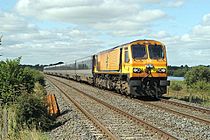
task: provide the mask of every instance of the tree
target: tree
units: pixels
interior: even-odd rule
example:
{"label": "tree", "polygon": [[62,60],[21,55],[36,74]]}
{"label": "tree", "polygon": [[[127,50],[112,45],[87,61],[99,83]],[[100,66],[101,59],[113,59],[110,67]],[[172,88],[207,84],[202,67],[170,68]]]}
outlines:
{"label": "tree", "polygon": [[0,98],[2,98],[4,103],[14,100],[16,95],[19,94],[20,94],[19,89],[20,86],[18,85],[21,85],[21,77],[22,69],[19,67],[20,61],[21,58],[18,58],[14,60],[6,60],[5,62],[3,61],[0,62]]}
{"label": "tree", "polygon": [[185,80],[188,87],[192,87],[193,84],[199,81],[210,82],[210,69],[208,67],[200,66],[195,66],[197,67],[192,67],[192,69],[191,69],[186,73],[184,77],[185,77]]}
{"label": "tree", "polygon": [[[197,66],[195,67],[194,67],[188,71],[185,75],[185,81],[187,85],[188,90],[189,89],[193,89],[197,91],[198,93],[202,93],[202,98],[203,98],[205,93],[209,90],[210,84],[210,68],[202,66]],[[192,99],[192,92],[190,92],[189,99],[190,103]]]}
{"label": "tree", "polygon": [[25,92],[29,93],[33,92],[33,87],[34,89],[35,82],[39,82],[40,84],[44,85],[44,78],[42,74],[41,74],[37,71],[33,69],[27,68],[29,67],[24,67],[24,68],[20,66],[20,59],[22,58],[16,58],[18,59],[2,61],[0,63],[0,98],[4,100],[2,101],[5,103],[15,101],[17,96],[21,95],[21,93]]}

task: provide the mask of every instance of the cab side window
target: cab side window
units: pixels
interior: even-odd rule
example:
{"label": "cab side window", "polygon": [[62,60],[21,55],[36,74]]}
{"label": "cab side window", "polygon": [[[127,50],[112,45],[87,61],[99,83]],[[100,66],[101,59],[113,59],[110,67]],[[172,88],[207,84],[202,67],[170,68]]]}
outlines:
{"label": "cab side window", "polygon": [[129,62],[129,55],[127,50],[126,49],[125,54],[124,59],[125,57],[124,62],[127,63]]}

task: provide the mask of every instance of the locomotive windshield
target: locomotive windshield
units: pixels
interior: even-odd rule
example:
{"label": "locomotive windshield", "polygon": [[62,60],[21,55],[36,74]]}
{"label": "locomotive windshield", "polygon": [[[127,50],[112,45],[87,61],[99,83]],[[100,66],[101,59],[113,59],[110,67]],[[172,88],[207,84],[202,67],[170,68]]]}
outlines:
{"label": "locomotive windshield", "polygon": [[163,49],[161,45],[150,45],[148,46],[150,58],[153,59],[163,59],[164,58],[164,54]]}
{"label": "locomotive windshield", "polygon": [[131,46],[132,48],[132,55],[133,59],[146,59],[147,58],[146,47],[144,45],[136,44]]}

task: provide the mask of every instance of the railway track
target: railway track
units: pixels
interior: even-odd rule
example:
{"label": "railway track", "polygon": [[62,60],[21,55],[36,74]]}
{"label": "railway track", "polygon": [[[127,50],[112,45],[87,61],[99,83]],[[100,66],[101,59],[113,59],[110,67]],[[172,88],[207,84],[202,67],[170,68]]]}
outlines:
{"label": "railway track", "polygon": [[[191,111],[190,113],[188,109],[187,112],[185,109],[181,108],[180,109],[180,105],[182,108],[184,106],[181,106],[180,104],[179,108],[177,108],[173,106],[169,106],[168,104],[170,104],[170,101],[166,103],[160,100],[160,101],[153,102],[139,101],[139,100],[136,102],[143,102],[145,104],[156,107],[158,109],[162,109],[167,111],[168,112],[169,112],[182,116],[186,118],[192,119],[199,122],[204,123],[208,125],[210,125],[210,116],[206,114],[202,114],[202,117],[200,113],[200,117],[198,114],[197,116],[195,112],[194,115]],[[194,107],[191,107],[193,108],[189,108],[192,109],[194,110]],[[178,103],[177,104],[178,106]]]}
{"label": "railway track", "polygon": [[[90,116],[94,113],[94,116],[100,116],[100,114],[104,114],[101,117],[104,119],[99,119],[100,117],[93,117],[93,114],[92,117],[95,119],[90,119],[95,123],[97,123],[97,125],[104,133],[106,135],[111,139],[165,139],[177,139],[177,138],[166,132],[150,124],[145,121],[138,118],[133,115],[126,112],[101,100],[94,97],[90,95],[79,89],[69,85],[64,82],[58,80],[51,77],[46,77],[67,97],[72,101],[70,102],[74,102],[77,107],[82,111],[87,114],[89,114],[85,116]],[[69,95],[67,90],[69,87],[72,91],[72,89],[77,92],[75,95]],[[77,96],[79,92],[80,96]],[[74,96],[73,98],[71,97]]]}
{"label": "railway track", "polygon": [[59,108],[61,112],[60,116],[57,116],[56,122],[63,125],[60,125],[56,127],[56,128],[48,132],[50,140],[67,139],[73,140],[76,139],[91,140],[106,139],[107,136],[102,133],[92,122],[91,120],[90,120],[79,110],[77,108],[71,101],[70,103],[68,98],[67,98],[60,92],[58,90],[53,84],[48,81],[45,82],[46,86],[45,88],[48,94],[52,94],[56,95],[57,102],[59,106]]}
{"label": "railway track", "polygon": [[173,105],[180,107],[186,108],[189,109],[196,111],[197,111],[210,115],[210,109],[203,108],[194,106],[192,106],[182,103],[169,100],[163,99],[159,100],[164,103],[170,104]]}
{"label": "railway track", "polygon": [[112,139],[113,140],[117,140],[118,138],[114,135],[100,122],[89,112],[80,105],[75,99],[68,95],[68,93],[67,93],[53,82],[53,81],[48,78],[47,78],[50,83],[54,86],[69,100],[85,115],[94,125],[96,127],[106,136],[104,138]]}

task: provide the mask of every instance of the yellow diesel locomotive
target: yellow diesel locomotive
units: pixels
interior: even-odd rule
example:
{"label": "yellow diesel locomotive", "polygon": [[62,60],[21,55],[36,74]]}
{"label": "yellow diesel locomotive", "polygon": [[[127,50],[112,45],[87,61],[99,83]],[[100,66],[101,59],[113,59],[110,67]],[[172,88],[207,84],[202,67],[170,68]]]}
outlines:
{"label": "yellow diesel locomotive", "polygon": [[121,45],[108,50],[103,51],[89,57],[84,58],[73,61],[73,63],[53,66],[49,66],[44,68],[45,73],[53,75],[81,81],[87,82],[95,86],[112,90],[116,90],[119,93],[135,97],[144,96],[156,97],[160,97],[167,92],[167,86],[169,85],[169,81],[167,81],[167,63],[166,50],[164,45],[160,42],[152,40],[137,40],[132,42]]}

